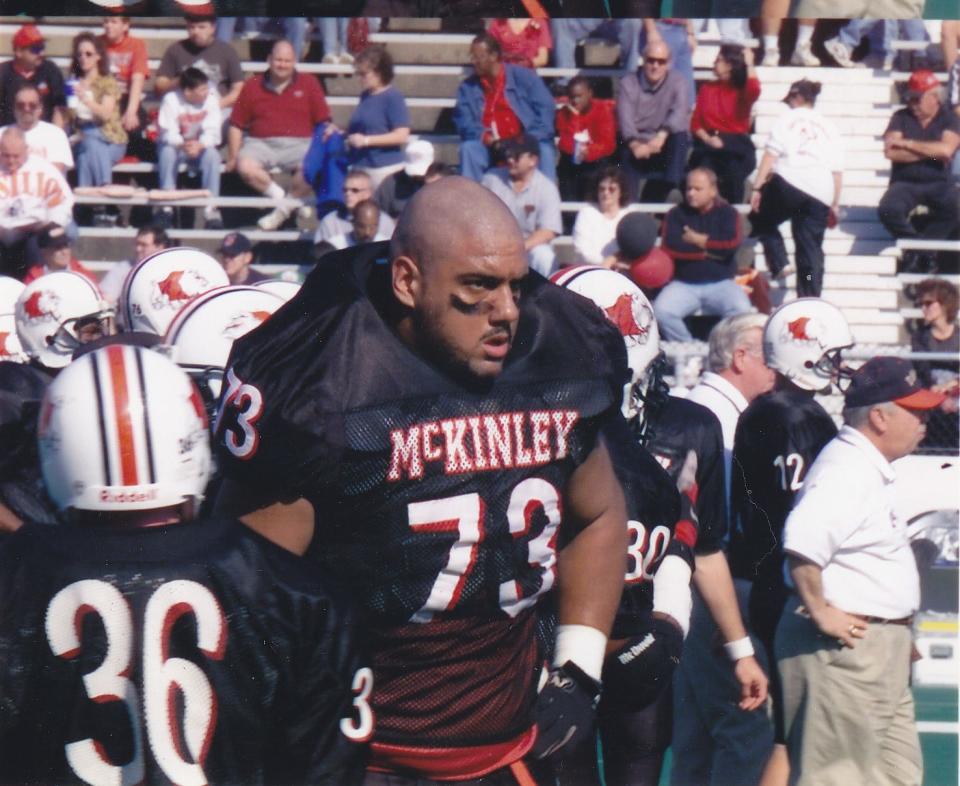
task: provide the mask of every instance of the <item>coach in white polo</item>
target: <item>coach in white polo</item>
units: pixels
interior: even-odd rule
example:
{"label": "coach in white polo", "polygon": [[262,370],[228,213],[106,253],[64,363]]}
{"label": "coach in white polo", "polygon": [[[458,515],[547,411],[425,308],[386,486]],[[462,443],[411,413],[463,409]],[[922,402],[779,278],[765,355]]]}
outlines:
{"label": "coach in white polo", "polygon": [[775,647],[783,685],[786,736],[793,783],[814,786],[880,786],[922,783],[922,762],[909,679],[912,647],[911,619],[919,604],[919,578],[905,523],[894,514],[894,471],[891,462],[912,452],[924,436],[926,412],[942,403],[943,395],[920,387],[911,363],[901,358],[874,357],[855,372],[845,396],[844,426],[812,464],[785,527],[784,544],[791,580],[797,594],[788,603],[777,630]]}

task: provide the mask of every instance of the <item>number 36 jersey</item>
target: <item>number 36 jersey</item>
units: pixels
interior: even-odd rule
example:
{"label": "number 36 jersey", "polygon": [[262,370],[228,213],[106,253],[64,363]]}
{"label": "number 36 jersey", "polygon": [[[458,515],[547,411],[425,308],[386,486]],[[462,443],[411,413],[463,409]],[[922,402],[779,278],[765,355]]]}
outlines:
{"label": "number 36 jersey", "polygon": [[617,406],[627,370],[622,339],[592,304],[532,274],[522,287],[519,326],[502,374],[481,390],[456,382],[403,344],[384,320],[390,296],[386,243],[332,254],[314,270],[297,297],[234,346],[217,429],[224,474],[244,487],[264,489],[264,502],[305,497],[313,503],[317,521],[309,555],[350,585],[368,614],[374,663],[375,755],[379,744],[444,747],[489,745],[515,738],[530,728],[539,654],[535,643],[533,606],[554,585],[557,548],[572,536],[561,523],[565,488],[572,473],[595,447],[600,422]]}
{"label": "number 36 jersey", "polygon": [[373,675],[356,651],[356,617],[341,593],[329,590],[294,557],[232,520],[211,520],[132,530],[26,524],[0,547],[0,784],[274,784],[279,783],[356,784],[362,781],[373,718],[368,700]]}

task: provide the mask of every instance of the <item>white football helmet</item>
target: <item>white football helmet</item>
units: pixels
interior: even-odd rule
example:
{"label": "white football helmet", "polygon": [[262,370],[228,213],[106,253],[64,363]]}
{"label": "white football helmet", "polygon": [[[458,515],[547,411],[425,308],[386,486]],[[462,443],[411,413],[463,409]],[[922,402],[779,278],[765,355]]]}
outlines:
{"label": "white football helmet", "polygon": [[38,440],[41,468],[48,492],[59,509],[120,512],[167,507],[191,500],[200,503],[211,472],[211,457],[205,412],[198,391],[187,375],[163,355],[141,347],[114,344],[83,355],[60,373],[47,389],[40,409]]}
{"label": "white football helmet", "polygon": [[285,302],[291,300],[300,290],[301,284],[294,281],[290,281],[279,279],[272,279],[255,283],[252,285],[258,289],[270,292],[282,298]]}
{"label": "white football helmet", "polygon": [[5,276],[0,276],[0,361],[25,363],[28,359],[24,352],[16,330],[15,313],[15,307],[17,300],[25,287],[23,283],[11,277]]}
{"label": "white football helmet", "polygon": [[852,332],[842,312],[834,305],[820,298],[804,297],[784,304],[771,314],[764,329],[763,340],[764,357],[768,366],[788,379],[799,388],[809,391],[825,391],[843,375],[840,352],[854,344]]}
{"label": "white football helmet", "polygon": [[628,362],[632,377],[625,387],[622,410],[625,417],[634,422],[638,435],[642,440],[646,434],[647,422],[651,419],[650,406],[659,404],[668,391],[662,379],[665,362],[659,346],[659,334],[652,306],[642,291],[627,276],[599,266],[583,265],[559,271],[550,278],[554,283],[586,297],[602,309],[607,317],[619,329],[626,345]]}
{"label": "white football helmet", "polygon": [[215,402],[219,397],[223,373],[234,341],[262,323],[285,303],[281,297],[263,289],[250,286],[228,286],[209,291],[192,300],[179,311],[169,326],[164,341],[170,358],[191,375],[207,399]]}
{"label": "white football helmet", "polygon": [[39,277],[24,288],[16,302],[15,317],[17,333],[26,354],[48,368],[59,369],[70,363],[74,352],[81,344],[111,333],[113,313],[95,285],[83,275],[70,271],[58,271]]}
{"label": "white football helmet", "polygon": [[145,258],[132,268],[125,279],[119,302],[126,330],[150,332],[162,336],[178,311],[191,299],[214,288],[229,285],[229,277],[215,258],[196,248],[176,247],[161,250]]}

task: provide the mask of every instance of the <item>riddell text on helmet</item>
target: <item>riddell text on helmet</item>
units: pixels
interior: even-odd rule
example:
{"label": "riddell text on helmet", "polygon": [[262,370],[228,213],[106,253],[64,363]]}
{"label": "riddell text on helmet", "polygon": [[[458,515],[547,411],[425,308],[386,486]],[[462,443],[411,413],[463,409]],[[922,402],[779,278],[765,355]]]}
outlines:
{"label": "riddell text on helmet", "polygon": [[519,412],[451,418],[440,421],[428,421],[390,432],[392,453],[387,477],[387,481],[422,478],[426,462],[442,462],[445,474],[539,466],[565,458],[568,453],[568,436],[579,418],[579,412],[572,410],[546,410],[531,412]]}
{"label": "riddell text on helmet", "polygon": [[127,504],[154,501],[157,497],[157,489],[151,489],[144,491],[113,491],[109,489],[101,489],[100,494],[100,501],[105,503],[120,504]]}

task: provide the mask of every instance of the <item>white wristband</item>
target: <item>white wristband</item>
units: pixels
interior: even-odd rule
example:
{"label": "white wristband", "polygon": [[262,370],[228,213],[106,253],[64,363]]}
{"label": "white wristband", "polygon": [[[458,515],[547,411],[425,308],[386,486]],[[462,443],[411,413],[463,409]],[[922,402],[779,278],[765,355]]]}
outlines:
{"label": "white wristband", "polygon": [[599,682],[601,675],[607,640],[607,636],[600,631],[590,626],[566,624],[557,626],[553,666],[561,666],[568,661],[572,661],[589,676]]}
{"label": "white wristband", "polygon": [[690,586],[692,572],[688,563],[678,556],[672,554],[665,557],[657,567],[653,580],[653,611],[670,615],[681,627],[684,637],[688,634],[692,604],[692,596]]}
{"label": "white wristband", "polygon": [[725,643],[724,648],[728,656],[731,661],[736,661],[746,657],[754,656],[755,651],[749,636],[737,640]]}

